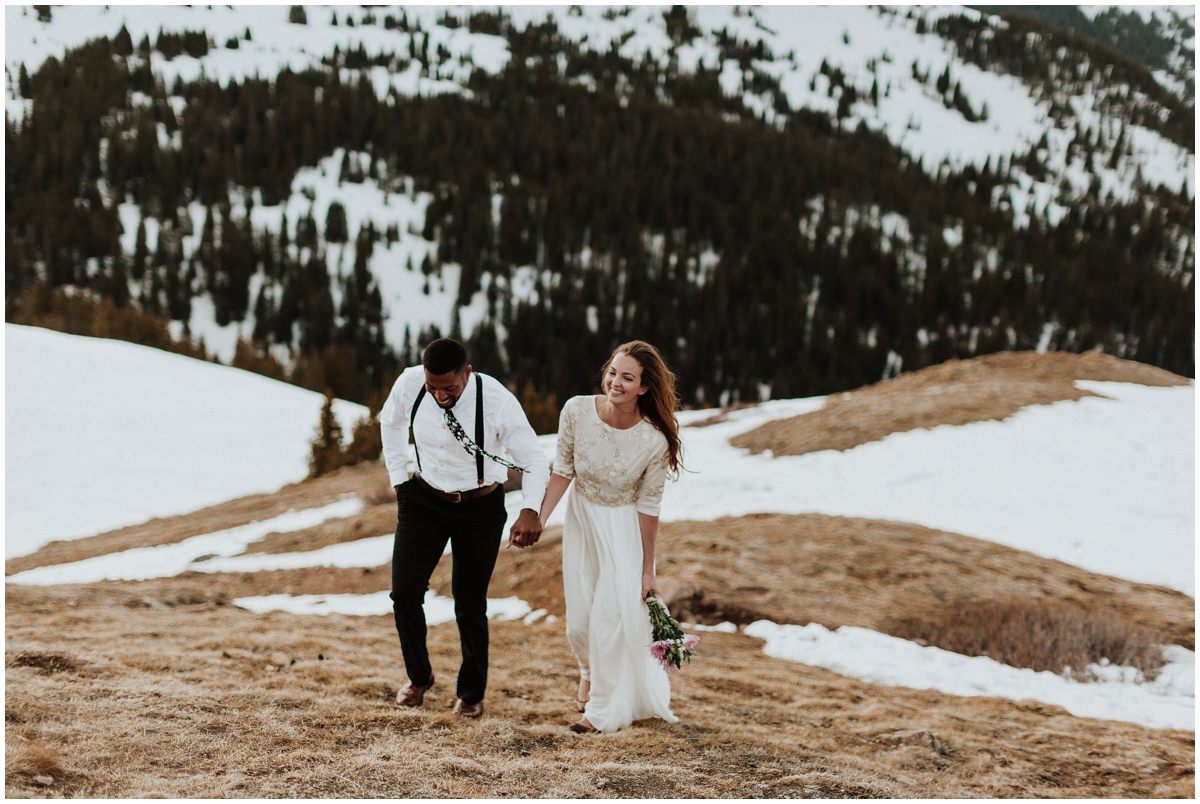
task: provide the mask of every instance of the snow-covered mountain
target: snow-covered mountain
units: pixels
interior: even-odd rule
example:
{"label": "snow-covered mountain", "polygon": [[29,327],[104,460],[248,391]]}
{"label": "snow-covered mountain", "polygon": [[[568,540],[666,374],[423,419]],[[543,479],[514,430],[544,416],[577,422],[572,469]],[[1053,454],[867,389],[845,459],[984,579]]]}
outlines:
{"label": "snow-covered mountain", "polygon": [[[795,109],[825,112],[845,131],[861,125],[883,134],[934,178],[970,166],[1008,167],[1010,180],[993,188],[991,203],[1021,229],[1037,218],[1053,226],[1089,194],[1131,203],[1154,188],[1194,198],[1194,144],[1164,134],[1171,114],[1164,100],[1119,74],[1089,70],[1089,54],[1061,48],[1047,55],[1050,39],[1029,34],[1028,52],[1050,60],[1045,70],[1014,74],[988,48],[998,51],[1009,23],[957,6],[894,9],[847,6],[697,7],[675,18],[662,7],[513,7],[499,9],[517,30],[552,19],[558,36],[585,51],[651,61],[668,71],[714,74],[722,92],[780,127]],[[469,15],[497,11],[486,7],[84,6],[39,13],[32,7],[8,6],[6,12],[7,118],[18,126],[31,103],[21,95],[19,76],[97,36],[115,38],[124,26],[135,45],[144,39],[156,46],[162,33],[203,32],[206,45],[179,54],[150,50],[149,67],[167,89],[203,77],[223,83],[338,64],[343,81],[368,80],[381,102],[394,92],[406,97],[454,94],[472,98],[471,77],[477,70],[496,75],[510,63],[510,42],[484,25],[465,26]],[[351,235],[368,219],[381,232],[394,225],[397,236],[375,250],[371,264],[387,312],[386,341],[396,349],[431,324],[446,332],[456,324],[468,335],[488,315],[491,275],[484,273],[479,290],[463,304],[457,263],[442,261],[431,279],[418,269],[439,245],[422,234],[431,195],[372,175],[370,156],[340,151],[296,172],[289,200],[279,205],[254,204],[253,225],[277,232],[285,217],[294,231],[304,213],[323,222],[332,201],[344,205]],[[192,305],[188,326],[224,361],[231,360],[237,337],[255,331],[253,308],[240,323],[217,326],[211,301],[201,294]],[[846,221],[863,220],[885,229],[897,249],[915,249],[907,220],[893,220],[877,208],[845,209]],[[188,207],[181,243],[184,262],[199,249],[205,208],[197,201]],[[140,214],[137,205],[111,198],[121,211],[123,250],[132,254]],[[532,265],[509,280],[513,300],[535,298],[539,279]],[[344,277],[354,260],[353,242],[329,247],[326,259],[330,272]],[[1188,231],[1177,236],[1181,263],[1163,270],[1188,273],[1194,251]],[[596,75],[566,76],[562,54],[554,67],[573,85],[596,88]],[[234,216],[244,213],[255,193],[233,187]],[[344,181],[348,161],[363,160],[361,181]],[[178,147],[178,135],[157,124],[162,148]],[[147,243],[156,242],[158,222],[147,217]],[[943,236],[951,248],[963,233],[950,227]],[[171,96],[175,114],[182,114],[188,100]],[[257,274],[250,289],[252,303],[263,281]],[[135,92],[132,105],[153,101]],[[335,310],[342,300],[334,283]],[[823,207],[817,198],[813,223]],[[912,250],[914,265],[925,258]]]}

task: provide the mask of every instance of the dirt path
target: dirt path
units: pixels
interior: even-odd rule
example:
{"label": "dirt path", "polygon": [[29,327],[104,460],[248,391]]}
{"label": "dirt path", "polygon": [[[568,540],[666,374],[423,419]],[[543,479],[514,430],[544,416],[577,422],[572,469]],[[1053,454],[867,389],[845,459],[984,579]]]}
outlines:
{"label": "dirt path", "polygon": [[799,455],[827,449],[846,450],[900,432],[946,424],[958,425],[987,420],[1001,420],[1030,405],[1043,405],[1097,395],[1074,387],[1075,379],[1135,383],[1151,386],[1182,386],[1190,381],[1161,369],[1095,352],[1076,355],[1065,353],[1004,352],[966,360],[948,362],[845,393],[832,395],[821,410],[786,419],[773,421],[731,439],[730,444],[756,454],[769,449],[773,455]]}
{"label": "dirt path", "polygon": [[[182,605],[169,610],[127,607],[108,600],[80,599],[72,589],[6,589],[6,794],[10,796],[167,797],[1003,797],[1193,796],[1195,736],[1190,732],[1151,730],[1128,724],[1084,719],[1044,705],[877,686],[762,655],[760,641],[738,634],[704,634],[700,661],[673,676],[673,707],[681,723],[642,722],[611,736],[576,736],[568,731],[576,673],[560,623],[495,623],[487,713],[479,722],[465,723],[448,712],[458,658],[457,633],[452,623],[429,629],[437,684],[420,711],[401,710],[391,700],[403,677],[390,617],[303,617],[278,613],[259,615],[212,604]],[[911,728],[935,734],[943,748],[880,739]]]}

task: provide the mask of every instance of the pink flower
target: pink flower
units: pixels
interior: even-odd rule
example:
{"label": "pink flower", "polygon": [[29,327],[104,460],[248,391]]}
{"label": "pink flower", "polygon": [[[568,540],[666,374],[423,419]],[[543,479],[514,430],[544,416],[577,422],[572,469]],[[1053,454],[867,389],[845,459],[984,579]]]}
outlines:
{"label": "pink flower", "polygon": [[699,636],[692,634],[687,634],[683,640],[683,649],[686,654],[692,652],[699,640]]}
{"label": "pink flower", "polygon": [[650,647],[650,651],[652,656],[659,661],[663,662],[666,655],[672,645],[667,641],[656,641]]}

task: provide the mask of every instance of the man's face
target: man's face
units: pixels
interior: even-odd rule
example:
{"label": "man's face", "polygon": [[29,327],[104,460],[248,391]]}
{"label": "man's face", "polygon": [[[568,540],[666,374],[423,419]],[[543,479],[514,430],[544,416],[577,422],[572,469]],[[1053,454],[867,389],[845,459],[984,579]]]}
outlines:
{"label": "man's face", "polygon": [[440,408],[447,409],[452,408],[464,390],[472,369],[469,364],[460,372],[452,372],[436,376],[425,369],[425,386],[428,394],[432,396]]}

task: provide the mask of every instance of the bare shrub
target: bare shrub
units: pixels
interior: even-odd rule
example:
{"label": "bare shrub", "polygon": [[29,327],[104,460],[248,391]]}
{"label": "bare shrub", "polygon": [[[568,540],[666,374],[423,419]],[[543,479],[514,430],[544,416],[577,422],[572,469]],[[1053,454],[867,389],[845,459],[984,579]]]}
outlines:
{"label": "bare shrub", "polygon": [[285,381],[286,375],[285,369],[279,362],[267,349],[263,343],[253,338],[239,337],[236,343],[234,356],[231,362],[232,367],[245,370],[280,381]]}
{"label": "bare shrub", "polygon": [[6,775],[20,775],[29,777],[40,776],[63,776],[62,755],[54,748],[37,739],[20,740],[8,741],[6,745],[5,768]]}
{"label": "bare shrub", "polygon": [[730,414],[736,411],[744,409],[758,406],[758,402],[740,402],[727,406],[723,407],[717,412],[707,418],[689,423],[684,427],[702,428],[722,423],[728,420]]}
{"label": "bare shrub", "polygon": [[21,652],[16,655],[12,662],[12,666],[34,668],[45,674],[60,672],[71,672],[77,669],[77,664],[69,657],[57,654],[34,652]]}
{"label": "bare shrub", "polygon": [[1053,601],[1016,601],[959,605],[940,619],[909,618],[894,622],[887,630],[890,634],[969,656],[985,656],[1014,667],[1046,670],[1084,680],[1091,680],[1088,666],[1106,659],[1113,664],[1137,668],[1148,681],[1156,678],[1164,663],[1161,645],[1169,641],[1165,636],[1133,625],[1114,613]]}
{"label": "bare shrub", "polygon": [[396,493],[394,488],[389,486],[374,487],[369,491],[361,495],[361,499],[366,506],[370,506],[391,505],[396,503]]}
{"label": "bare shrub", "polygon": [[351,443],[344,449],[344,459],[345,465],[352,466],[360,463],[379,459],[382,453],[382,446],[381,433],[378,421],[373,415],[359,419],[354,426]]}
{"label": "bare shrub", "polygon": [[552,391],[543,395],[537,391],[531,379],[527,379],[519,398],[520,403],[530,424],[538,435],[550,434],[557,432],[558,426],[559,409],[556,394]]}
{"label": "bare shrub", "polygon": [[6,297],[6,322],[41,327],[64,333],[127,341],[205,360],[210,359],[202,341],[194,342],[186,334],[177,339],[172,336],[167,319],[143,308],[135,302],[126,300],[119,303],[90,291],[72,294],[61,288],[54,290],[43,284],[36,284],[26,292]]}

